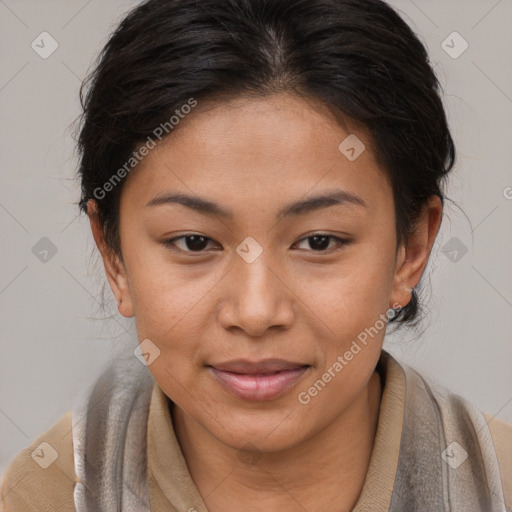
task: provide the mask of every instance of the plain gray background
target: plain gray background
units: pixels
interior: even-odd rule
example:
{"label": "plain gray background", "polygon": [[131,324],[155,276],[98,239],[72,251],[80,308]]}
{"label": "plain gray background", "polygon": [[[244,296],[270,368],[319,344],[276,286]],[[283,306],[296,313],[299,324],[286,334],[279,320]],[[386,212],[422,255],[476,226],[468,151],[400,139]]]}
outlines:
{"label": "plain gray background", "polygon": [[[124,319],[110,301],[110,316],[99,311],[100,291],[105,277],[94,247],[88,221],[74,206],[79,197],[71,124],[80,112],[78,97],[80,83],[113,28],[126,11],[138,3],[124,0],[0,0],[1,64],[0,68],[1,152],[0,220],[2,236],[2,256],[0,273],[1,348],[0,389],[1,473],[13,456],[51,426],[65,413],[111,358],[133,349],[136,338],[133,321]],[[385,347],[397,357],[466,398],[490,414],[512,422],[512,342],[512,138],[512,0],[431,0],[427,1],[393,0],[393,4],[426,45],[445,92],[444,100],[458,154],[447,195],[461,206],[465,213],[447,203],[445,217],[424,278],[429,318],[420,337],[403,329],[385,341]],[[56,51],[44,60],[30,45],[45,30],[59,43]],[[461,49],[462,39],[450,35],[456,30],[469,45],[465,52],[453,59],[442,46],[445,39],[453,52]],[[42,262],[37,250],[46,236],[56,248]]]}

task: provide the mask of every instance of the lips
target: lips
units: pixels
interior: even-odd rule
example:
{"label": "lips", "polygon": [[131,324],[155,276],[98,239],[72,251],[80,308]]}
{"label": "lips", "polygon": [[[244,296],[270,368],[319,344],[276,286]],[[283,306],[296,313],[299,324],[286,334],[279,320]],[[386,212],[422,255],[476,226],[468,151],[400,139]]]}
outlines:
{"label": "lips", "polygon": [[238,359],[209,366],[210,372],[225,389],[238,398],[251,401],[275,399],[282,395],[299,381],[311,366],[306,364],[278,359],[268,359],[257,362]]}

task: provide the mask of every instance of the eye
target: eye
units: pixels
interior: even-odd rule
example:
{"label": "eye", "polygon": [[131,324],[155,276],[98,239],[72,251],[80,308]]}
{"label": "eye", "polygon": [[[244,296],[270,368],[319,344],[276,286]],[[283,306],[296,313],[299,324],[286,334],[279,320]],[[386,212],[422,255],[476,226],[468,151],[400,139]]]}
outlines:
{"label": "eye", "polygon": [[334,241],[338,243],[338,247],[348,245],[352,241],[349,239],[343,239],[336,236],[323,233],[316,233],[307,237],[306,237],[299,241],[299,244],[303,242],[308,242],[309,248],[315,252],[319,252],[328,253],[335,252],[336,248],[330,250],[326,250],[329,246],[330,241]]}
{"label": "eye", "polygon": [[[193,253],[203,253],[212,239],[208,237],[198,234],[187,234],[162,242],[165,246],[178,251]],[[336,236],[323,233],[316,233],[300,240],[297,244],[307,242],[309,246],[309,250],[316,252],[327,253],[336,252],[336,247],[327,250],[331,241],[337,242],[338,247],[350,244],[351,239],[343,239]]]}
{"label": "eye", "polygon": [[208,244],[211,239],[202,235],[196,234],[186,234],[163,242],[166,247],[173,249],[177,246],[179,251],[200,253],[204,251]]}

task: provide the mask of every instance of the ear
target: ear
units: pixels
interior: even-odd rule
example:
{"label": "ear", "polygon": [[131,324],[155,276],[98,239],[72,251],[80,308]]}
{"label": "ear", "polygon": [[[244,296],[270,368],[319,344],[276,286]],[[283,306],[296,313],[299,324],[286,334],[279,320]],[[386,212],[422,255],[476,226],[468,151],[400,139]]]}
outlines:
{"label": "ear", "polygon": [[439,196],[433,195],[429,199],[423,210],[414,230],[406,244],[401,245],[397,254],[396,267],[393,283],[392,294],[390,300],[390,307],[397,303],[404,307],[411,301],[412,290],[419,282],[428,262],[428,258],[441,224],[442,214],[442,204]]}
{"label": "ear", "polygon": [[105,240],[102,226],[99,218],[96,201],[92,199],[87,202],[87,211],[94,239],[102,258],[107,278],[118,305],[118,309],[121,314],[126,317],[133,317],[133,310],[126,272],[120,257],[112,249]]}

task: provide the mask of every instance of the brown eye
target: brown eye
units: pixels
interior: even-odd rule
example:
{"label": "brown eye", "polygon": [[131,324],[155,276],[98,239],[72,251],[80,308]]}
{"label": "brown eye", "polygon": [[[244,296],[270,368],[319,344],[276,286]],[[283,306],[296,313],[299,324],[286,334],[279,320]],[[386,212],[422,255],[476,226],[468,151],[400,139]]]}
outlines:
{"label": "brown eye", "polygon": [[319,233],[303,238],[299,243],[307,241],[309,247],[306,247],[307,250],[311,250],[317,252],[333,252],[333,250],[325,250],[329,248],[331,240],[337,242],[338,247],[349,244],[352,241],[348,239],[343,239],[333,235]]}
{"label": "brown eye", "polygon": [[[178,247],[178,250],[186,252],[203,252],[208,245],[208,243],[211,239],[202,235],[194,234],[184,235],[165,241],[164,245],[171,248]],[[176,242],[181,241],[178,243]]]}

